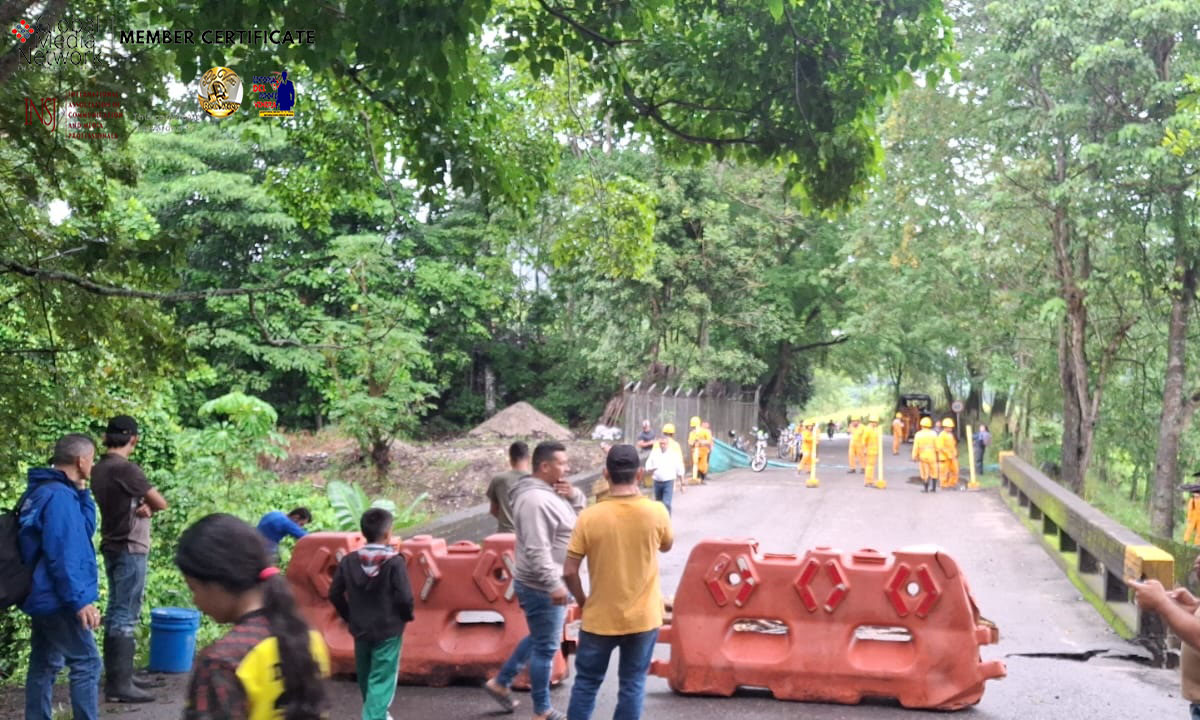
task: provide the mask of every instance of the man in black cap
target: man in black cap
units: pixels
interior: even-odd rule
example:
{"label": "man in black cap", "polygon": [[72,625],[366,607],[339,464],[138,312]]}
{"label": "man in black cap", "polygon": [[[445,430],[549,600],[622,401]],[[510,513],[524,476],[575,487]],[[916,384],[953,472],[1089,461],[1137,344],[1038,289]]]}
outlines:
{"label": "man in black cap", "polygon": [[[657,554],[671,549],[674,537],[665,505],[642,496],[638,486],[643,472],[637,451],[632,445],[616,445],[608,453],[603,474],[612,486],[608,497],[580,513],[568,546],[563,572],[564,581],[582,609],[582,623],[576,652],[575,677],[567,716],[573,720],[588,720],[594,711],[596,694],[606,674],[613,649],[620,649],[618,701],[614,718],[641,718],[646,679],[664,610]],[[586,557],[590,581],[590,596],[583,589],[579,568]]]}
{"label": "man in black cap", "polygon": [[134,632],[140,616],[146,581],[148,555],[150,543],[150,519],[153,514],[168,508],[165,499],[148,481],[142,469],[128,459],[138,443],[138,425],[132,417],[121,415],[110,419],[103,440],[107,450],[92,470],[92,491],[101,512],[101,550],[105,560],[109,596],[105,616],[105,633],[103,651],[105,670],[105,694],[107,701],[137,703],[154,701],[155,697],[140,690],[135,682],[133,667],[135,644]]}

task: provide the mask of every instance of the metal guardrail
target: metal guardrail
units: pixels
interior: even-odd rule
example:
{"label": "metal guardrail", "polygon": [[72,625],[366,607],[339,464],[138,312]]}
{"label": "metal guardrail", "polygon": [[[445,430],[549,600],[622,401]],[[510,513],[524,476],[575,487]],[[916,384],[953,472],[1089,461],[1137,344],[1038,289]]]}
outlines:
{"label": "metal guardrail", "polygon": [[1138,642],[1150,650],[1157,664],[1173,666],[1177,659],[1167,647],[1166,628],[1157,614],[1139,610],[1132,601],[1132,595],[1123,578],[1156,579],[1169,588],[1175,585],[1174,557],[1112,519],[1011,452],[1001,451],[1000,464],[1005,498],[1012,510],[1031,530],[1040,535],[1051,556],[1088,600],[1121,636]]}
{"label": "metal guardrail", "polygon": [[[464,540],[479,542],[496,531],[496,519],[490,515],[490,503],[482,503],[432,520],[414,528],[405,528],[401,533],[406,537],[423,534],[444,538],[449,542]],[[607,491],[607,484],[602,478],[601,471],[597,469],[572,475],[567,479],[592,499],[598,492]]]}

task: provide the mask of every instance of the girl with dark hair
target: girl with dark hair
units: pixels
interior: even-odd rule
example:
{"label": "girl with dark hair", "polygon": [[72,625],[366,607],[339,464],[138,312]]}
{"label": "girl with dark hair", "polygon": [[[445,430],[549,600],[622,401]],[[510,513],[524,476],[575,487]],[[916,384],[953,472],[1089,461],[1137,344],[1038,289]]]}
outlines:
{"label": "girl with dark hair", "polygon": [[269,562],[264,542],[253,527],[230,514],[211,514],[199,520],[181,535],[174,561],[183,574],[198,609],[220,623],[234,623],[234,628],[200,653],[190,684],[184,720],[321,720],[325,711],[325,688],[322,677],[328,677],[330,665],[327,650],[319,634],[310,630],[298,612],[285,580]]}

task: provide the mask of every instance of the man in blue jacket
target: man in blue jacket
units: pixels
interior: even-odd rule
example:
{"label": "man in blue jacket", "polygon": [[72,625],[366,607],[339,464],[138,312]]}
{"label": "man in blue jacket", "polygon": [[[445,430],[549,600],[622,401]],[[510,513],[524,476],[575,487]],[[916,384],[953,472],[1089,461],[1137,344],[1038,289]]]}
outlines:
{"label": "man in blue jacket", "polygon": [[57,441],[50,467],[29,469],[27,491],[19,512],[19,545],[23,563],[34,568],[32,588],[21,609],[31,617],[31,645],[29,666],[26,678],[26,720],[49,720],[52,716],[51,695],[56,674],[65,665],[69,667],[71,704],[74,720],[96,720],[99,713],[98,689],[102,662],[92,633],[100,624],[101,616],[95,605],[98,595],[97,565],[92,536],[96,528],[96,509],[87,486],[93,465],[95,445],[87,435],[69,434]]}
{"label": "man in blue jacket", "polygon": [[306,507],[296,507],[285,516],[281,511],[268,512],[260,519],[257,528],[267,541],[268,553],[274,558],[278,559],[278,545],[283,538],[289,536],[299,539],[307,534],[303,528],[312,520],[311,512]]}

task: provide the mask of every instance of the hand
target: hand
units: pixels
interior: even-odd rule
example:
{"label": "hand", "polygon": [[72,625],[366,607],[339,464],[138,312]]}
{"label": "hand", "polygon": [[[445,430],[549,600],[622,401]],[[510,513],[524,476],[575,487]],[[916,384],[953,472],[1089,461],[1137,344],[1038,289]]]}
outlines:
{"label": "hand", "polygon": [[573,486],[568,482],[564,480],[560,480],[553,485],[555,491],[561,496],[565,498],[570,498],[573,493]]}
{"label": "hand", "polygon": [[1200,598],[1195,597],[1187,588],[1180,587],[1168,592],[1167,596],[1177,604],[1193,613],[1200,605]]}
{"label": "hand", "polygon": [[1168,593],[1159,581],[1152,579],[1141,582],[1126,577],[1125,583],[1135,592],[1135,601],[1139,608],[1145,610],[1156,611],[1166,603],[1169,599]]}
{"label": "hand", "polygon": [[566,588],[560,587],[550,593],[552,603],[555,605],[565,605],[568,603],[569,595]]}
{"label": "hand", "polygon": [[101,615],[94,605],[90,604],[80,609],[77,613],[82,625],[85,629],[92,630],[98,628],[101,623]]}
{"label": "hand", "polygon": [[135,516],[142,518],[150,518],[153,514],[151,509],[144,503],[139,504],[135,510]]}

